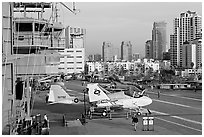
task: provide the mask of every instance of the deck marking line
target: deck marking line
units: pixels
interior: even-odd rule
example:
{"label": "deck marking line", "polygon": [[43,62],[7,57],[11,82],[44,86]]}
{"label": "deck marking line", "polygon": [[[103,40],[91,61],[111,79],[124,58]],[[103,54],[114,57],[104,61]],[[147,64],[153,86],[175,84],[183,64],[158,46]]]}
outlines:
{"label": "deck marking line", "polygon": [[[175,95],[171,95],[165,94],[160,93],[160,95],[169,96],[180,98],[192,100],[198,101],[202,102],[202,99],[198,99],[194,98],[184,97]],[[156,94],[158,93],[147,91],[147,93]]]}
{"label": "deck marking line", "polygon": [[201,132],[203,131],[195,128],[194,128],[184,125],[174,122],[170,121],[160,118],[156,117],[157,119],[167,122],[180,126],[190,129],[200,132]]}
{"label": "deck marking line", "polygon": [[[171,117],[183,120],[189,122],[202,125],[202,122],[200,122],[188,119],[177,116],[169,116]],[[151,110],[152,112],[157,113],[163,115],[170,115],[170,114],[157,111],[153,110]]]}
{"label": "deck marking line", "polygon": [[202,110],[202,108],[198,108],[186,105],[175,103],[161,100],[153,99],[151,100],[155,101],[168,104],[179,106],[184,107],[196,109]]}

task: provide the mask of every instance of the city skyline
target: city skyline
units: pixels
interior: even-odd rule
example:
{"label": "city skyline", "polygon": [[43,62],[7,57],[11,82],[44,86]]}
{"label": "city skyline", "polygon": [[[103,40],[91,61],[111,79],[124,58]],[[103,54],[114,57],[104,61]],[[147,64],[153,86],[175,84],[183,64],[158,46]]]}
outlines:
{"label": "city skyline", "polygon": [[[81,10],[76,16],[72,14],[61,6],[59,13],[63,12],[67,15],[64,17],[65,15],[61,15],[62,24],[81,27],[87,29],[86,44],[86,54],[95,53],[102,53],[101,49],[103,41],[110,41],[113,45],[115,47],[119,48],[122,41],[126,40],[131,42],[133,46],[133,53],[135,52],[140,53],[144,58],[145,48],[145,42],[149,39],[151,39],[151,33],[153,26],[153,22],[158,21],[165,21],[167,24],[167,47],[170,47],[169,39],[170,35],[173,31],[173,19],[179,16],[181,12],[186,12],[187,10],[196,11],[198,15],[202,16],[202,2],[140,2],[88,2],[76,2],[76,8]],[[71,3],[67,3],[66,2],[67,6],[71,6]]]}

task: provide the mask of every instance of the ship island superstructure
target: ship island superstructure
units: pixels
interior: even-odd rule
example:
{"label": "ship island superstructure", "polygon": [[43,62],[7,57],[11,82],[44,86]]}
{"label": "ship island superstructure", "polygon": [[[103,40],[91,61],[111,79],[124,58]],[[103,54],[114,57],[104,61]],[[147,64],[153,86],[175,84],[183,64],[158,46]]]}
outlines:
{"label": "ship island superstructure", "polygon": [[[69,74],[78,73],[84,71],[85,53],[85,36],[86,30],[78,27],[64,26],[58,20],[58,16],[57,3],[33,2],[34,3],[10,2],[2,2],[2,8],[2,32],[3,36],[2,41],[3,41],[2,54],[2,86],[3,90],[2,101],[2,124],[3,134],[15,134],[19,122],[26,119],[30,119],[33,105],[33,97],[35,90],[35,78],[38,77],[52,75],[56,75],[60,73]],[[47,19],[44,18],[44,13],[49,10],[51,16]],[[32,13],[30,18],[28,13]]]}

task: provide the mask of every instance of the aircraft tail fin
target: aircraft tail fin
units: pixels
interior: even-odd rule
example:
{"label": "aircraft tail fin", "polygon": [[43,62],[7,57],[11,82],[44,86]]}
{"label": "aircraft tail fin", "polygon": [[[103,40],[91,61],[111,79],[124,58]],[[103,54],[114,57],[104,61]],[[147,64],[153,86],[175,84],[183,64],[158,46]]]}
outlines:
{"label": "aircraft tail fin", "polygon": [[110,100],[110,99],[99,86],[98,83],[90,83],[92,84],[87,84],[88,93],[89,97],[89,101],[92,102],[104,100]]}
{"label": "aircraft tail fin", "polygon": [[66,94],[66,91],[59,85],[51,85],[50,91],[49,95],[48,102],[57,103],[59,103],[72,104],[74,100],[75,103],[76,103],[76,98],[74,99],[74,97],[69,96],[67,92]]}

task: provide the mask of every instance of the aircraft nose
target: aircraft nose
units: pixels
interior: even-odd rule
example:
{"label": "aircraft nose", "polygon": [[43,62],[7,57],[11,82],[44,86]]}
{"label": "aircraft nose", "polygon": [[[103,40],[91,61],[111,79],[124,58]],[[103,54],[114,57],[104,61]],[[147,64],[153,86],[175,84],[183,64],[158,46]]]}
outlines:
{"label": "aircraft nose", "polygon": [[138,106],[146,106],[151,104],[152,103],[152,99],[146,96],[143,96],[139,98],[137,102],[138,104]]}

